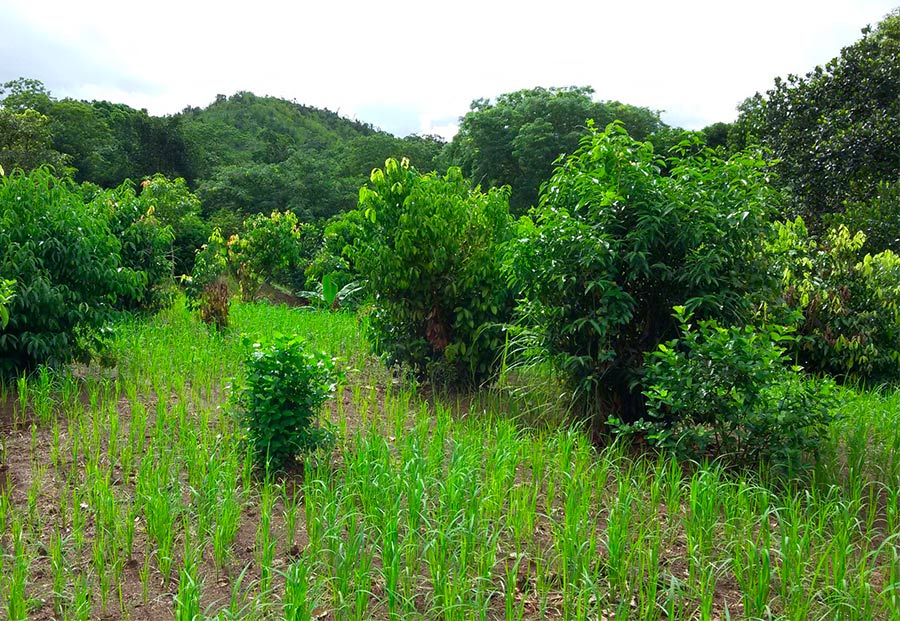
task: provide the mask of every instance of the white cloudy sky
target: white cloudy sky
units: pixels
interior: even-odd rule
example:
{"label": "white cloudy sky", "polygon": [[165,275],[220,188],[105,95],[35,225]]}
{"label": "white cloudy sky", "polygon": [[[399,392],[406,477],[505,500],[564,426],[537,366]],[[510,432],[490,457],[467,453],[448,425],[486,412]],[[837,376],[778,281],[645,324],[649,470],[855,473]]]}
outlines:
{"label": "white cloudy sky", "polygon": [[598,99],[613,99],[662,111],[665,122],[692,129],[735,118],[735,106],[746,97],[771,87],[774,76],[805,72],[827,61],[860,37],[860,28],[880,21],[900,0],[713,0],[537,1],[459,0],[451,3],[422,0],[308,2],[172,0],[138,3],[127,0],[84,0],[78,1],[0,0],[0,83],[22,76],[41,79],[55,96],[123,102],[158,115],[209,104],[217,95],[246,90],[331,109],[398,134],[435,132],[449,137],[472,100],[535,86],[592,85]]}

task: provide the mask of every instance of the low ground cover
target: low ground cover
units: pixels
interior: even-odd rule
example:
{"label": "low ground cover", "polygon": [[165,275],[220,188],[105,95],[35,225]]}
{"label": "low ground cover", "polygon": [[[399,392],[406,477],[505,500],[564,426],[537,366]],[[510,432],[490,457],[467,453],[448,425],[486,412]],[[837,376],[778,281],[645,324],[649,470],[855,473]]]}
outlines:
{"label": "low ground cover", "polygon": [[[531,429],[493,394],[462,407],[459,400],[423,394],[370,360],[355,316],[234,302],[228,331],[210,330],[180,305],[155,317],[122,325],[114,347],[116,368],[75,367],[65,372],[41,372],[0,388],[0,615],[12,619],[545,619],[900,619],[900,392],[846,390],[823,458],[806,481],[780,482],[765,474],[727,471],[715,464],[681,464],[666,457],[647,457],[619,444],[597,450],[578,429]],[[255,472],[228,395],[242,382],[241,361],[254,343],[278,333],[301,335],[311,346],[339,358],[347,378],[326,415],[337,431],[337,446],[276,477]]]}

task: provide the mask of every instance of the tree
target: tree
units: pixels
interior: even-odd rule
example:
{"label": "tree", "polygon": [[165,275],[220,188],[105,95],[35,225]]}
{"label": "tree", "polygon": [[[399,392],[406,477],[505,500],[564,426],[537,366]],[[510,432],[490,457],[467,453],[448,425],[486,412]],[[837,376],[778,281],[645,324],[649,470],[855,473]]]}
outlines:
{"label": "tree", "polygon": [[764,98],[758,95],[745,102],[735,129],[735,139],[746,142],[755,140],[772,150],[780,178],[791,191],[793,211],[804,216],[813,230],[819,230],[823,214],[843,211],[845,201],[866,201],[878,193],[879,182],[894,182],[900,178],[900,72],[900,13],[895,11],[873,29],[866,27],[860,40],[842,50],[838,57],[801,77],[791,75],[785,80],[778,78]]}
{"label": "tree", "polygon": [[228,242],[229,261],[236,270],[244,299],[252,299],[261,280],[298,290],[305,285],[304,271],[321,243],[321,234],[313,225],[301,223],[291,211],[282,212],[274,211],[268,216],[257,214],[251,217],[244,223],[243,234],[232,236]]}
{"label": "tree", "polygon": [[514,298],[501,273],[499,246],[511,236],[507,191],[494,189],[486,193],[470,189],[458,168],[450,168],[446,175],[421,174],[404,161],[388,160],[383,168],[371,172],[371,187],[361,188],[358,209],[364,217],[354,219],[361,229],[349,255],[374,298],[375,311],[369,320],[377,350],[392,363],[409,365],[417,373],[452,384],[472,384],[488,377],[497,364],[503,341],[502,323],[509,319]]}
{"label": "tree", "polygon": [[17,168],[27,172],[44,165],[50,166],[63,173],[69,160],[67,156],[51,148],[51,137],[48,118],[35,110],[27,109],[20,112],[4,107],[0,107],[0,166],[11,172]]}
{"label": "tree", "polygon": [[78,191],[69,182],[53,177],[46,169],[38,169],[28,174],[18,171],[0,178],[0,280],[16,280],[15,296],[8,302],[9,322],[0,332],[0,373],[13,373],[44,363],[65,362],[73,355],[83,351],[86,338],[109,321],[120,297],[136,297],[141,286],[141,273],[121,265],[120,243],[111,233],[104,205],[86,204]]}
{"label": "tree", "polygon": [[139,200],[145,213],[152,215],[164,226],[170,230],[172,242],[171,250],[175,274],[191,274],[196,251],[207,241],[212,229],[200,218],[201,210],[200,200],[188,188],[184,178],[176,178],[171,181],[162,174],[156,174],[143,182]]}
{"label": "tree", "polygon": [[656,112],[616,102],[594,102],[592,89],[588,87],[538,88],[500,95],[495,102],[483,98],[472,102],[470,111],[461,119],[459,131],[444,153],[445,164],[461,166],[464,174],[476,183],[491,187],[511,186],[510,206],[514,212],[521,213],[536,203],[541,183],[551,175],[554,161],[561,155],[573,152],[584,134],[587,120],[592,118],[600,127],[620,119],[636,138],[643,139],[665,126]]}
{"label": "tree", "polygon": [[0,86],[0,95],[3,95],[2,106],[22,113],[26,110],[34,110],[43,114],[48,113],[53,98],[40,80],[21,77],[15,80],[9,81]]}
{"label": "tree", "polygon": [[76,171],[74,175],[75,180],[79,182],[100,180],[110,182],[114,180],[108,173],[112,166],[108,158],[115,152],[115,137],[102,118],[98,116],[90,103],[66,99],[50,103],[48,111],[48,130],[54,150],[69,155],[73,167]]}

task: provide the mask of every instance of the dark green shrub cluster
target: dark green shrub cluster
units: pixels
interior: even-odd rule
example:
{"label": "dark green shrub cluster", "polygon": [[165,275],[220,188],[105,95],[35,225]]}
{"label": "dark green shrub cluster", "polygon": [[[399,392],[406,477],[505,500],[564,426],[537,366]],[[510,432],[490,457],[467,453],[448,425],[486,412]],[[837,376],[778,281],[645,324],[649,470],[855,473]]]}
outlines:
{"label": "dark green shrub cluster", "polygon": [[260,466],[278,469],[288,467],[297,456],[328,444],[334,438],[329,431],[315,425],[323,404],[334,395],[340,375],[336,369],[334,359],[308,349],[301,338],[276,335],[271,345],[265,346],[255,343],[252,352],[245,362],[246,374],[245,385],[238,399],[241,419],[247,431],[247,437],[256,460]]}
{"label": "dark green shrub cluster", "polygon": [[8,302],[9,322],[0,334],[0,372],[13,372],[40,364],[66,361],[73,355],[85,352],[89,344],[87,339],[110,320],[120,299],[138,298],[143,285],[140,271],[122,266],[120,255],[121,244],[112,233],[103,206],[85,203],[75,187],[55,178],[47,171],[39,169],[27,175],[19,172],[0,178],[0,279],[16,281],[15,296]]}
{"label": "dark green shrub cluster", "polygon": [[357,209],[333,218],[323,227],[322,242],[304,273],[306,277],[306,289],[315,289],[318,284],[322,283],[325,276],[330,274],[339,288],[353,281],[357,281],[360,277],[349,255],[348,251],[355,241],[362,233],[365,225],[363,213]]}
{"label": "dark green shrub cluster", "polygon": [[369,319],[377,349],[393,363],[405,363],[417,371],[450,383],[474,383],[488,376],[497,362],[504,338],[500,324],[509,320],[514,299],[502,275],[499,248],[512,234],[508,212],[508,194],[496,189],[486,194],[470,188],[459,170],[451,168],[445,177],[419,173],[405,162],[388,159],[383,170],[378,168],[371,174],[371,186],[361,189],[358,209],[362,214],[362,229],[350,255],[374,299],[374,311]]}
{"label": "dark green shrub cluster", "polygon": [[823,240],[818,241],[809,235],[803,221],[798,218],[795,222],[776,223],[777,237],[770,246],[770,251],[782,277],[783,295],[788,306],[801,314],[793,354],[809,370],[842,378],[869,381],[896,381],[900,374],[900,257],[888,250],[874,255],[861,253],[867,239],[863,233],[851,233],[844,225],[829,231]]}
{"label": "dark green shrub cluster", "polygon": [[575,154],[562,162],[543,189],[540,205],[531,218],[523,218],[510,253],[510,274],[525,294],[519,309],[524,322],[538,333],[542,354],[550,359],[568,383],[576,413],[593,419],[598,432],[609,415],[631,424],[646,414],[646,399],[642,393],[645,354],[679,333],[670,309],[679,304],[700,319],[716,319],[737,324],[748,319],[754,304],[771,284],[762,257],[762,242],[769,233],[768,218],[775,198],[765,178],[764,163],[746,153],[724,160],[712,151],[687,144],[687,156],[667,161],[668,176],[661,173],[663,163],[649,144],[633,141],[620,125],[612,124],[604,132],[592,128]]}
{"label": "dark green shrub cluster", "polygon": [[822,218],[832,229],[844,225],[849,231],[865,233],[866,238],[860,252],[874,255],[889,249],[896,254],[900,253],[900,180],[892,183],[880,183],[872,198],[865,200],[855,200],[846,202],[843,213],[827,214]]}
{"label": "dark green shrub cluster", "polygon": [[801,469],[815,457],[832,419],[831,383],[809,379],[789,363],[786,345],[791,339],[788,328],[771,325],[759,330],[751,326],[725,328],[711,320],[698,322],[694,327],[683,307],[677,307],[675,316],[680,323],[681,336],[648,353],[644,383],[648,414],[637,422],[618,425],[617,432],[629,434],[640,433],[654,446],[672,450],[682,457],[698,460],[718,455],[736,464],[746,465],[766,461],[790,474]]}
{"label": "dark green shrub cluster", "polygon": [[120,241],[120,256],[122,265],[140,273],[140,287],[135,295],[122,297],[118,305],[125,310],[156,311],[171,304],[174,286],[171,253],[173,238],[171,228],[163,225],[155,215],[152,207],[136,195],[133,184],[127,182],[118,188],[109,192],[97,191],[91,192],[89,187],[83,188],[83,193],[92,195],[92,204],[100,208],[109,222],[110,230]]}

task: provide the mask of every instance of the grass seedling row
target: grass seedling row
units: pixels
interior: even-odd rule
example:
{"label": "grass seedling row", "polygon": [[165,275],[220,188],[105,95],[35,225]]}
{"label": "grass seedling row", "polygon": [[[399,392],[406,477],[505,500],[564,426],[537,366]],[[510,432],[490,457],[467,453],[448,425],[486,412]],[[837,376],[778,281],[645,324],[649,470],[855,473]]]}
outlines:
{"label": "grass seedling row", "polygon": [[[786,482],[767,472],[734,472],[715,464],[681,464],[665,456],[647,456],[619,444],[597,449],[578,429],[542,423],[559,418],[554,403],[538,405],[490,388],[472,399],[432,393],[384,370],[370,355],[358,321],[350,315],[235,303],[228,332],[210,331],[180,305],[156,317],[120,325],[115,346],[115,368],[40,369],[0,388],[0,617],[11,619],[441,619],[447,621],[470,619],[900,619],[900,392],[847,390],[825,454],[807,479]],[[246,449],[230,395],[241,385],[241,361],[252,343],[279,333],[303,335],[312,346],[339,358],[347,379],[323,417],[339,432],[335,448],[310,455],[287,474],[259,473]]]}

